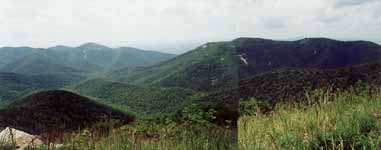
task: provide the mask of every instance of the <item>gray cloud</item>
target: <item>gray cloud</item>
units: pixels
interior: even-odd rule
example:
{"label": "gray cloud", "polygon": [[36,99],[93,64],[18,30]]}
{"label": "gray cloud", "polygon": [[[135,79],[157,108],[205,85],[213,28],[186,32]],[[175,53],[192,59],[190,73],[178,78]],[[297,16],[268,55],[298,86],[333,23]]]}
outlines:
{"label": "gray cloud", "polygon": [[24,45],[38,47],[45,47],[59,45],[77,46],[85,42],[97,42],[113,46],[130,46],[174,52],[184,51],[196,46],[201,43],[211,41],[230,40],[239,37],[259,37],[279,39],[288,39],[296,37],[324,36],[334,38],[377,39],[381,32],[381,19],[380,15],[381,5],[380,0],[270,0],[195,0],[191,1],[179,0],[147,0],[143,1],[135,0],[64,0],[0,0],[0,46],[17,46]]}
{"label": "gray cloud", "polygon": [[281,28],[286,27],[286,24],[283,22],[284,21],[278,18],[266,18],[262,20],[263,22],[264,28],[271,29],[277,29]]}
{"label": "gray cloud", "polygon": [[371,2],[377,2],[377,0],[336,0],[335,5],[335,6],[340,8],[341,7],[353,6],[365,4]]}

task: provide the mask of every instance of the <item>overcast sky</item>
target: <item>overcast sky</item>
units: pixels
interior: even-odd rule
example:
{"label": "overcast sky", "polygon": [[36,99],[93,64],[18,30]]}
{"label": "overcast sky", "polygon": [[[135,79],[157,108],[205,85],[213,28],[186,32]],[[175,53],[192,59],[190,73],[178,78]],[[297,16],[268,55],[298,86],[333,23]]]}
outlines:
{"label": "overcast sky", "polygon": [[238,37],[257,37],[277,39],[292,39],[304,37],[326,37],[340,39],[353,39],[372,40],[376,42],[381,42],[381,0],[0,0],[0,46],[18,46],[47,47],[57,45],[77,46],[86,42],[95,42],[113,47],[128,46],[179,53],[208,41],[231,40]]}

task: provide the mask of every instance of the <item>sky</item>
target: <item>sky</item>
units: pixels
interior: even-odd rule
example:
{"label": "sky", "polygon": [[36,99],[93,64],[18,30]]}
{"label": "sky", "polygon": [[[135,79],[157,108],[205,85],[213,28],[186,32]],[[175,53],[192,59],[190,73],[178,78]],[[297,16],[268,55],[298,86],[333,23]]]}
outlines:
{"label": "sky", "polygon": [[307,37],[325,37],[344,40],[370,40],[381,44],[381,0],[143,0],[16,0],[0,0],[0,46],[17,46],[48,47],[59,45],[78,46],[87,42],[95,42],[112,47],[129,46],[172,53],[183,53],[206,42],[217,41],[228,41],[240,37],[253,37],[289,40]]}

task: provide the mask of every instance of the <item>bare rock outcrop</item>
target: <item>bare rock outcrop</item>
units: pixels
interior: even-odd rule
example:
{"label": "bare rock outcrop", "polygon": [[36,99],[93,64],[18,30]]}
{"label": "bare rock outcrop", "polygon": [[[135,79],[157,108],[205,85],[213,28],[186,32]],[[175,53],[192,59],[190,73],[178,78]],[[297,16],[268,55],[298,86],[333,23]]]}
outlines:
{"label": "bare rock outcrop", "polygon": [[3,145],[6,145],[13,146],[17,147],[17,150],[22,150],[29,146],[33,147],[40,146],[44,144],[42,140],[38,137],[19,130],[8,127],[7,128],[0,132],[0,140]]}

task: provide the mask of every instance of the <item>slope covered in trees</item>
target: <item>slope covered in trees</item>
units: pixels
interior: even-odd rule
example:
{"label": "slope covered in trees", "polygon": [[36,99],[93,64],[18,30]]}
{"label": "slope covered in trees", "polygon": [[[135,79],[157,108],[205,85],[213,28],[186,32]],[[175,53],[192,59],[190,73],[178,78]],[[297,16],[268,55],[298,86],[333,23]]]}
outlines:
{"label": "slope covered in trees", "polygon": [[31,133],[39,134],[51,130],[55,130],[72,131],[84,127],[90,127],[96,123],[113,119],[118,120],[120,123],[125,124],[133,121],[134,117],[115,110],[109,107],[97,103],[87,98],[65,91],[47,91],[43,92],[40,92],[33,94],[13,103],[6,108],[0,110],[0,127],[5,127],[9,126]]}
{"label": "slope covered in trees", "polygon": [[34,62],[39,64],[42,62],[46,65],[58,65],[62,68],[70,68],[83,71],[90,72],[108,71],[128,67],[148,66],[174,57],[176,55],[152,51],[143,50],[129,47],[111,48],[95,43],[87,43],[78,47],[58,46],[45,49],[41,49],[26,47],[6,47],[0,48],[0,70],[7,71],[14,71],[14,69],[19,72],[24,72],[29,73],[42,71],[38,68],[23,70],[28,68],[22,66],[35,66]]}
{"label": "slope covered in trees", "polygon": [[128,108],[128,111],[139,114],[171,113],[175,113],[194,101],[198,94],[192,91],[178,88],[167,88],[145,87],[141,87],[133,85],[124,84],[124,83],[110,81],[106,79],[92,79],[79,84],[75,86],[72,90],[84,95],[90,96],[99,99],[104,102],[114,104]]}
{"label": "slope covered in trees", "polygon": [[222,91],[211,94],[202,99],[205,102],[210,102],[217,101],[220,103],[228,104],[246,100],[253,98],[262,101],[266,101],[271,104],[271,103],[299,101],[305,100],[307,92],[311,92],[314,90],[331,88],[333,90],[347,90],[353,87],[362,86],[366,86],[371,88],[375,87],[376,88],[381,86],[381,62],[371,63],[336,69],[319,70],[313,69],[284,70],[261,74],[241,80],[237,88],[230,89],[226,89]]}
{"label": "slope covered in trees", "polygon": [[116,73],[120,76],[120,81],[126,82],[132,84],[150,86],[180,87],[203,91],[211,91],[238,85],[239,80],[262,73],[269,72],[281,69],[331,69],[350,66],[375,61],[381,59],[381,47],[375,43],[362,41],[345,42],[322,38],[309,38],[296,41],[278,41],[265,39],[251,38],[241,38],[228,42],[208,43],[199,47],[194,50],[162,63],[149,67],[138,68],[134,70],[128,69]]}

